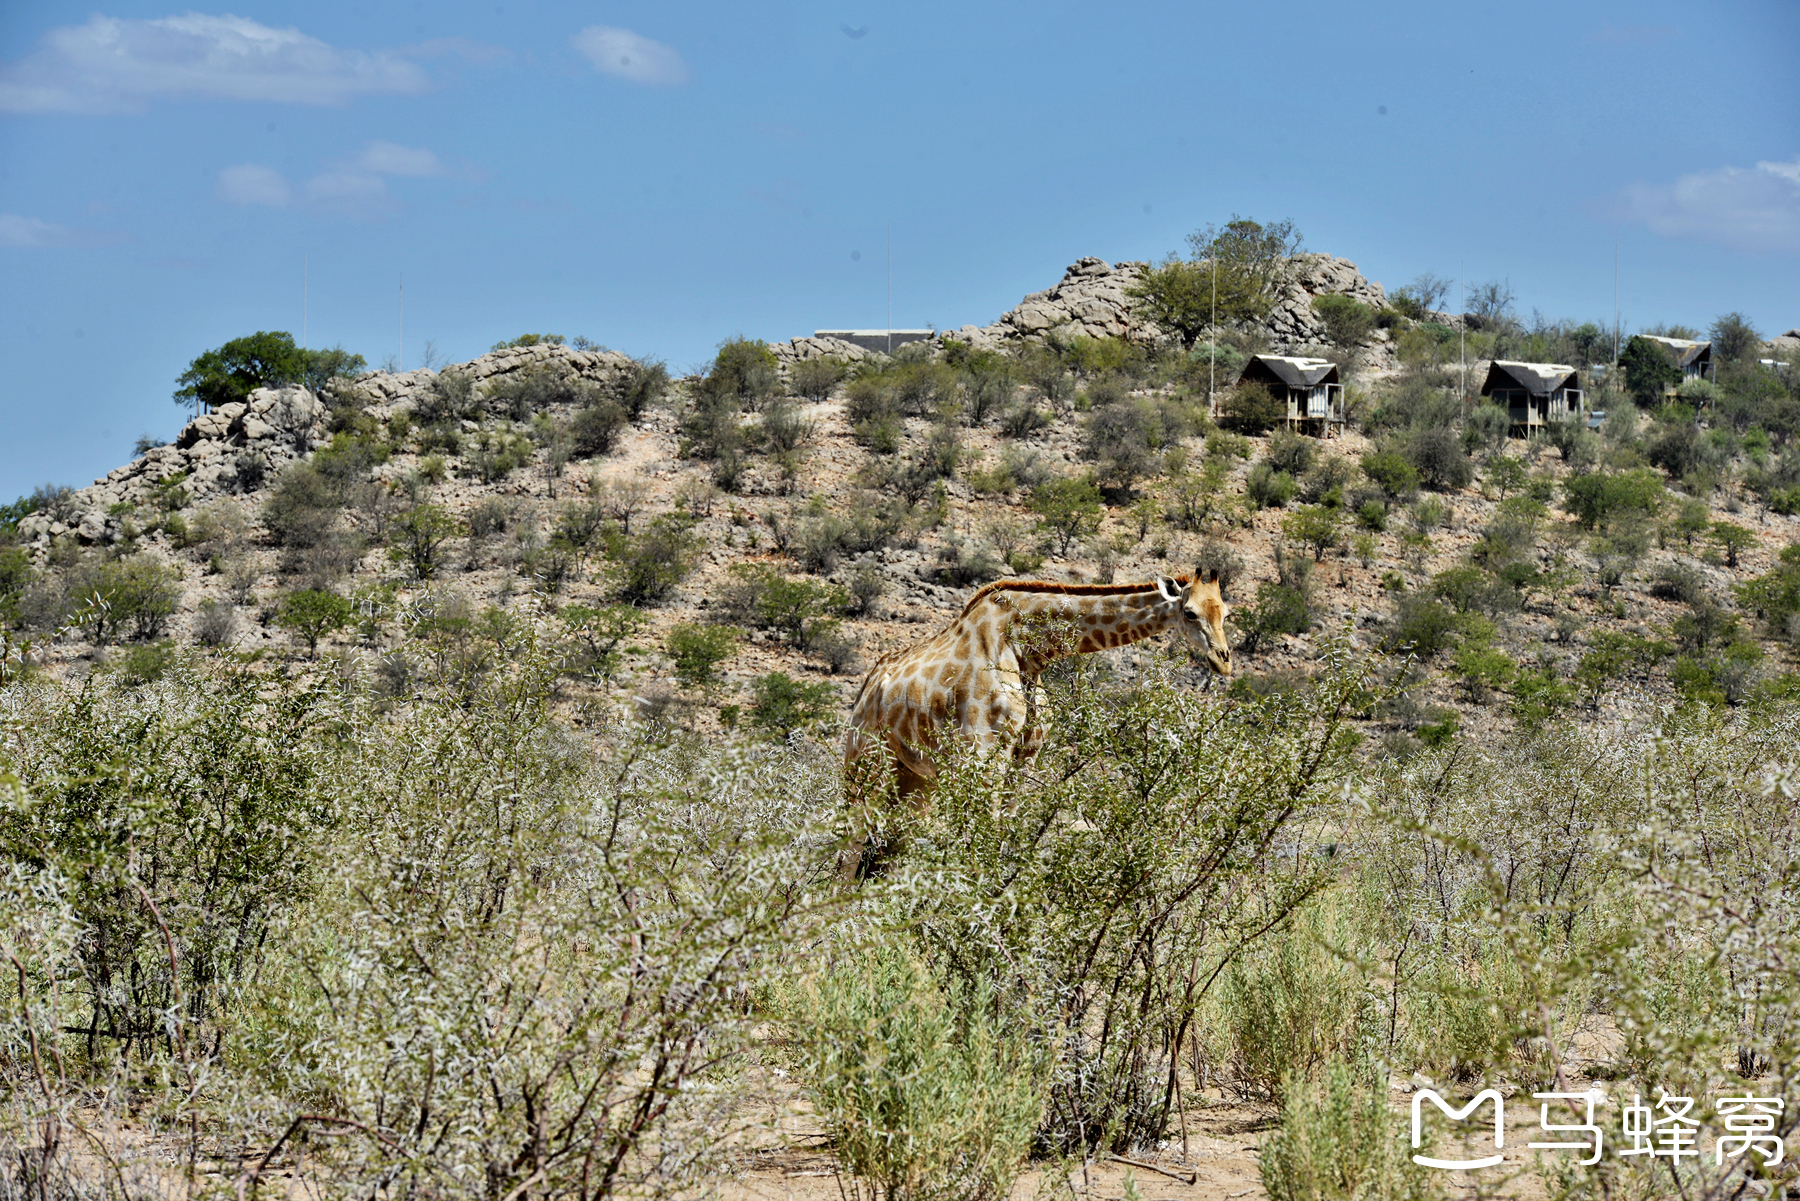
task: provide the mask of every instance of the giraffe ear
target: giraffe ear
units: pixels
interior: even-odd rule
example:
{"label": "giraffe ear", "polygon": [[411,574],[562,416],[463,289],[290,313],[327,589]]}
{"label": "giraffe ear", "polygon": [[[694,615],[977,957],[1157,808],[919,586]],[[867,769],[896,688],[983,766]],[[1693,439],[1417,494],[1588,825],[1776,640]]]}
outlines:
{"label": "giraffe ear", "polygon": [[1164,599],[1172,602],[1181,600],[1181,589],[1179,584],[1168,576],[1157,576],[1156,583],[1159,593]]}

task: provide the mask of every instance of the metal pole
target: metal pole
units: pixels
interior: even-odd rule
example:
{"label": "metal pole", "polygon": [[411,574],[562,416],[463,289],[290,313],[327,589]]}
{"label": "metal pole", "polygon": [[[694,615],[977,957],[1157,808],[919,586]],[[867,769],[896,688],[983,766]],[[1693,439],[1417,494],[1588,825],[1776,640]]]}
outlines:
{"label": "metal pole", "polygon": [[891,355],[892,347],[892,260],[891,221],[887,226],[887,311],[886,352]]}
{"label": "metal pole", "polygon": [[303,316],[301,345],[304,349],[308,341],[307,332],[309,270],[309,256],[303,253]]}
{"label": "metal pole", "polygon": [[1615,353],[1613,363],[1615,374],[1618,366],[1620,354],[1620,324],[1619,301],[1619,245],[1615,241]]}
{"label": "metal pole", "polygon": [[1464,269],[1467,262],[1459,261],[1459,369],[1461,380],[1460,387],[1461,399],[1465,406],[1467,401],[1466,360],[1466,298],[1464,286]]}
{"label": "metal pole", "polygon": [[404,372],[404,341],[403,337],[404,299],[404,290],[403,273],[401,273],[399,281],[399,309],[398,342],[399,352],[397,364],[397,371]]}

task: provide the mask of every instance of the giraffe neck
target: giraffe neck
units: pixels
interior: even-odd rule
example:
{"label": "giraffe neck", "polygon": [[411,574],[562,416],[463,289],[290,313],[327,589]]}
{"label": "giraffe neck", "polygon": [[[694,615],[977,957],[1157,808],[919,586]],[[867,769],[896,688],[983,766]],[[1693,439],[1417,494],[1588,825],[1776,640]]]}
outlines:
{"label": "giraffe neck", "polygon": [[1048,593],[1008,593],[1013,628],[1010,634],[1030,675],[1056,660],[1072,654],[1085,654],[1134,643],[1167,630],[1180,619],[1180,601],[1169,599],[1152,587],[1142,592],[1115,594]]}

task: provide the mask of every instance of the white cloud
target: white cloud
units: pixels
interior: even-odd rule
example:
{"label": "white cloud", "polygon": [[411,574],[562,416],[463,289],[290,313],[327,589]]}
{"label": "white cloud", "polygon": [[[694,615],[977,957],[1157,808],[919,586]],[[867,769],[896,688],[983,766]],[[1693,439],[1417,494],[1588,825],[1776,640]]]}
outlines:
{"label": "white cloud", "polygon": [[220,172],[215,189],[218,198],[229,203],[246,206],[287,207],[292,201],[292,190],[286,179],[277,171],[260,165],[246,164],[228,168]]}
{"label": "white cloud", "polygon": [[198,98],[331,105],[368,93],[417,93],[430,83],[420,66],[392,54],[340,50],[293,28],[277,29],[234,15],[191,14],[143,21],[94,15],[86,24],[52,28],[29,56],[0,66],[0,112],[139,112],[154,98]]}
{"label": "white cloud", "polygon": [[326,171],[307,181],[304,192],[307,205],[314,209],[360,220],[376,220],[391,213],[397,206],[382,177],[377,174],[350,169]]}
{"label": "white cloud", "polygon": [[1788,162],[1758,162],[1754,168],[1727,167],[1681,176],[1671,184],[1633,185],[1624,191],[1624,209],[1629,219],[1641,222],[1660,235],[1706,241],[1753,252],[1800,252],[1800,157]]}
{"label": "white cloud", "polygon": [[573,46],[600,71],[640,84],[669,85],[685,83],[688,78],[688,69],[677,50],[622,28],[603,26],[590,26],[579,31],[572,39]]}
{"label": "white cloud", "polygon": [[117,243],[126,240],[125,235],[113,232],[77,229],[53,224],[40,219],[12,214],[0,213],[0,246],[26,248],[50,248],[87,247]]}
{"label": "white cloud", "polygon": [[421,177],[449,175],[450,171],[432,151],[422,148],[411,148],[380,140],[369,143],[356,163],[364,171],[380,174]]}
{"label": "white cloud", "polygon": [[461,174],[473,177],[472,170],[454,171],[432,151],[378,140],[368,143],[358,155],[335,162],[296,189],[281,173],[267,167],[247,163],[220,171],[215,190],[219,200],[246,206],[286,207],[297,203],[304,208],[362,220],[377,220],[392,213],[399,205],[387,187],[386,177],[440,177]]}

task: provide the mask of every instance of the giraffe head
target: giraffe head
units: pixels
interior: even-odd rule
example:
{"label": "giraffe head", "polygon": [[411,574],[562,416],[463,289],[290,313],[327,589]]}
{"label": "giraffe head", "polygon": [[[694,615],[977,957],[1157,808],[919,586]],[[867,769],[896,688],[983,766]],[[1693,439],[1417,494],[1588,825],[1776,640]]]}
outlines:
{"label": "giraffe head", "polygon": [[1229,611],[1223,599],[1218,570],[1211,570],[1203,575],[1197,572],[1193,581],[1185,584],[1167,577],[1158,577],[1157,585],[1165,598],[1180,605],[1179,632],[1191,646],[1200,651],[1213,671],[1224,677],[1232,673],[1230,649],[1223,623]]}

